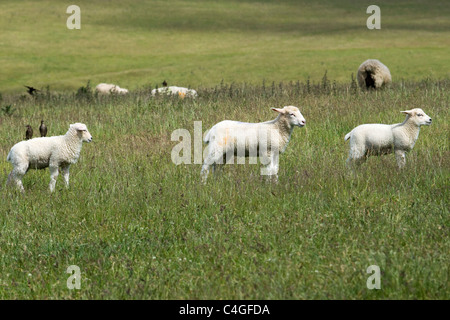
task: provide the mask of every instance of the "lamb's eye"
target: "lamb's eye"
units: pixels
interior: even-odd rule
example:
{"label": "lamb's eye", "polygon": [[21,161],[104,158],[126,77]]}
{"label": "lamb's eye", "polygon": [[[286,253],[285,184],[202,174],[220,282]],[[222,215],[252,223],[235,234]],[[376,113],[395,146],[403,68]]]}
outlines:
{"label": "lamb's eye", "polygon": [[420,113],[418,114],[417,115],[417,116],[422,117],[424,115]]}
{"label": "lamb's eye", "polygon": [[292,113],[289,114],[291,115],[289,116],[294,117],[294,114]]}

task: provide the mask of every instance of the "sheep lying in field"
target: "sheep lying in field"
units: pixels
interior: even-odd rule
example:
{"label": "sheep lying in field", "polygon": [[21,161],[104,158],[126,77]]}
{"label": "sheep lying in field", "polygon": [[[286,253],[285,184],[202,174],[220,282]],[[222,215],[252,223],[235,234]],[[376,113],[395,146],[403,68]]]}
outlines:
{"label": "sheep lying in field", "polygon": [[374,59],[369,59],[362,63],[358,69],[357,76],[358,83],[361,88],[370,89],[370,88],[377,89],[381,88],[391,83],[391,75],[389,69],[382,63],[378,60]]}
{"label": "sheep lying in field", "polygon": [[400,169],[406,164],[405,153],[412,150],[419,136],[420,126],[425,125],[431,125],[432,119],[419,108],[414,109],[401,112],[406,114],[405,122],[391,125],[381,124],[365,124],[357,126],[349,133],[345,136],[345,140],[350,140],[350,149],[347,161],[347,166],[358,165],[364,162],[368,156],[388,154],[394,152],[396,157],[397,163]]}
{"label": "sheep lying in field", "polygon": [[123,88],[120,88],[119,86],[112,84],[101,83],[96,86],[96,91],[101,94],[127,94],[128,92],[128,90]]}
{"label": "sheep lying in field", "polygon": [[[279,113],[275,120],[259,123],[248,123],[226,120],[218,123],[209,130],[203,141],[208,144],[206,156],[201,171],[202,178],[205,183],[211,165],[214,172],[216,164],[230,163],[230,158],[235,156],[240,157],[260,157],[261,163],[265,166],[261,172],[261,174],[273,176],[277,179],[279,153],[284,152],[289,142],[293,130],[295,126],[302,127],[306,125],[306,121],[296,106],[286,106],[281,109],[273,108],[271,109]],[[238,159],[238,164],[243,162]]]}
{"label": "sheep lying in field", "polygon": [[156,89],[151,90],[151,95],[154,96],[158,94],[173,95],[177,95],[181,98],[190,97],[194,98],[198,96],[196,90],[182,87],[172,86],[167,86],[169,87],[164,87]]}
{"label": "sheep lying in field", "polygon": [[13,169],[9,175],[8,180],[8,184],[14,183],[22,192],[24,191],[22,179],[26,172],[30,169],[43,169],[49,166],[50,172],[50,182],[49,187],[51,192],[54,192],[57,176],[58,178],[59,168],[61,168],[66,187],[69,187],[69,171],[70,165],[76,163],[80,155],[83,142],[92,142],[92,136],[88,131],[86,125],[81,123],[70,124],[69,129],[65,135],[49,137],[41,137],[19,142],[12,147],[7,157],[7,161],[13,165]]}

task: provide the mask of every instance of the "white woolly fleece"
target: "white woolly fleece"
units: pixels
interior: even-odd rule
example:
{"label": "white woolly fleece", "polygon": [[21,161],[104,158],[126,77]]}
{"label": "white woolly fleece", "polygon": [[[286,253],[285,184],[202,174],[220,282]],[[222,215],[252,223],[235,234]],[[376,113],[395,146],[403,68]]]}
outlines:
{"label": "white woolly fleece", "polygon": [[366,160],[367,156],[388,154],[394,152],[397,159],[397,163],[400,168],[405,165],[405,153],[412,150],[418,138],[421,125],[430,125],[432,121],[430,117],[425,114],[423,110],[419,108],[403,111],[407,115],[404,122],[390,125],[384,124],[365,124],[355,127],[352,131],[345,135],[345,140],[350,140],[350,145],[349,156],[347,160],[347,165],[356,164],[361,164]]}
{"label": "white woolly fleece", "polygon": [[361,64],[358,69],[357,73],[357,77],[358,83],[361,88],[366,88],[366,77],[370,76],[374,83],[373,83],[375,88],[378,89],[387,85],[391,83],[392,81],[391,75],[389,70],[387,66],[386,66],[378,60],[374,59],[368,59]]}
{"label": "white woolly fleece", "polygon": [[260,157],[263,164],[267,164],[269,175],[277,175],[278,169],[278,154],[284,152],[289,142],[293,130],[295,126],[303,127],[307,122],[296,106],[286,106],[281,109],[273,108],[271,109],[279,113],[277,118],[270,121],[259,123],[249,123],[227,120],[219,122],[210,129],[204,138],[204,142],[208,144],[207,156],[205,158],[201,173],[204,181],[206,180],[211,165],[219,164],[224,163],[223,156],[232,154],[239,157]]}
{"label": "white woolly fleece", "polygon": [[[86,125],[81,123],[70,124],[69,129],[65,135],[48,137],[41,137],[19,142],[12,147],[6,159],[13,165],[13,169],[10,174],[8,182],[14,181],[22,191],[23,188],[21,180],[24,174],[30,169],[42,169],[50,166],[51,171],[56,169],[56,175],[59,167],[67,168],[67,179],[66,183],[68,186],[68,169],[70,165],[76,163],[80,155],[83,142],[88,142],[92,141],[92,137],[88,131]],[[51,182],[50,188],[52,192],[55,184]]]}

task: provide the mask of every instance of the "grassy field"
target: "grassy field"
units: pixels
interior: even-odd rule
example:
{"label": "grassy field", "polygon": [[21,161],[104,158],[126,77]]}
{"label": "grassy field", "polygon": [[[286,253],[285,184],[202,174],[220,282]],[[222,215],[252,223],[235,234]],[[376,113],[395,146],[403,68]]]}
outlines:
{"label": "grassy field", "polygon": [[[379,93],[366,93],[353,90],[350,85],[313,86],[291,83],[263,86],[219,86],[215,89],[199,89],[200,97],[196,101],[165,98],[149,99],[146,92],[137,92],[127,97],[100,97],[84,98],[66,94],[23,100],[16,104],[12,95],[7,102],[16,105],[13,115],[1,117],[1,140],[0,185],[0,256],[0,298],[239,299],[377,299],[392,298],[449,299],[449,162],[449,82],[428,81],[419,83],[405,83]],[[290,145],[280,161],[279,184],[271,184],[260,180],[258,165],[229,166],[205,185],[200,184],[200,165],[173,165],[170,156],[172,148],[179,143],[170,141],[170,135],[175,129],[186,128],[193,134],[193,121],[202,121],[203,132],[218,120],[227,118],[248,121],[261,121],[276,117],[269,107],[287,105],[293,101],[297,103],[308,122],[307,128],[295,130]],[[81,160],[71,170],[71,187],[66,191],[60,179],[55,194],[48,194],[49,171],[31,171],[24,178],[25,196],[4,188],[10,165],[4,160],[10,147],[22,137],[24,121],[46,118],[52,134],[63,134],[74,118],[88,123],[94,142],[83,147]],[[398,111],[419,105],[434,119],[432,126],[423,128],[414,150],[408,156],[406,169],[398,172],[393,155],[370,159],[355,176],[349,175],[344,165],[348,147],[343,138],[356,124],[368,122],[400,122],[405,117]],[[369,265],[379,265],[382,271],[382,289],[371,291],[366,288],[366,270]],[[66,286],[68,265],[80,266],[82,274],[82,290],[70,291]]]}
{"label": "grassy field", "polygon": [[378,58],[391,69],[394,80],[419,80],[429,76],[437,78],[449,77],[450,53],[450,3],[446,1],[376,1],[381,9],[381,30],[368,30],[366,9],[373,2],[352,0],[338,1],[207,1],[203,0],[183,1],[93,1],[81,0],[77,2],[81,9],[81,30],[68,30],[66,26],[68,4],[58,1],[13,0],[0,3],[0,61],[2,68],[0,75],[0,92],[23,92],[23,85],[31,85],[40,88],[49,85],[55,90],[74,90],[90,80],[94,83],[111,82],[130,89],[159,84],[165,79],[172,84],[186,86],[210,86],[221,81],[260,84],[262,80],[278,82],[317,79],[327,70],[329,77],[341,83],[347,82],[363,61],[369,58]]}
{"label": "grassy field", "polygon": [[[67,5],[52,1],[17,1],[0,3],[0,223],[0,299],[449,299],[450,227],[449,205],[450,159],[449,143],[450,33],[449,1],[380,1],[383,29],[372,32],[366,28],[366,7],[373,3],[356,1],[152,1],[76,1],[82,11],[82,30],[66,30]],[[269,120],[277,116],[270,108],[297,104],[308,122],[306,128],[296,128],[286,152],[281,156],[278,185],[262,181],[258,165],[230,165],[201,185],[199,164],[173,165],[171,132],[183,128],[194,134],[194,121],[202,121],[203,133],[219,120],[229,119],[253,122]],[[65,134],[70,123],[85,122],[95,141],[84,145],[79,162],[71,167],[71,186],[67,191],[60,176],[53,194],[48,193],[49,170],[29,171],[24,178],[25,195],[4,186],[11,166],[5,159],[11,147],[25,136],[25,124],[31,124],[36,132],[41,119],[46,120],[50,135]],[[349,148],[343,136],[358,124],[371,122],[396,123],[405,119],[399,111],[419,106],[433,118],[433,125],[422,129],[414,150],[407,155],[406,169],[398,171],[393,155],[369,159],[354,176],[344,167]],[[377,92],[363,92],[351,82],[351,75],[366,58],[378,58],[390,67],[394,82],[391,88]],[[165,79],[171,84],[194,86],[200,94],[196,100],[149,96],[150,90]],[[78,89],[90,80],[93,86],[99,82],[113,82],[132,91],[127,96],[98,96]],[[368,266],[377,264],[381,269],[381,291],[366,288]],[[81,290],[68,290],[66,269],[72,264],[81,268]],[[44,90],[35,98],[25,94],[25,83]]]}

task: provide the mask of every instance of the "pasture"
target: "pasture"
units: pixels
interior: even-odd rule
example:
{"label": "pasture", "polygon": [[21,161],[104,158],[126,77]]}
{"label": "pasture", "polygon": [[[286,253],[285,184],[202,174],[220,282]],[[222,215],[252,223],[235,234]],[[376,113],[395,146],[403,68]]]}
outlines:
{"label": "pasture", "polygon": [[[449,127],[449,26],[447,2],[381,2],[383,25],[377,36],[365,27],[367,5],[351,0],[342,2],[284,1],[229,1],[225,2],[193,1],[189,7],[184,1],[162,2],[108,1],[108,6],[81,0],[82,28],[79,32],[65,29],[65,7],[50,1],[10,1],[0,4],[1,56],[0,106],[0,299],[449,299],[449,187],[450,176]],[[270,120],[276,116],[271,107],[298,105],[308,124],[294,130],[290,144],[280,158],[279,183],[266,183],[259,174],[259,165],[228,165],[204,185],[200,184],[200,164],[175,165],[171,160],[172,148],[179,142],[170,140],[172,131],[183,128],[194,134],[194,121],[202,121],[203,132],[219,121],[227,119],[255,122]],[[66,190],[60,175],[53,194],[48,193],[49,170],[29,171],[23,179],[25,194],[4,187],[11,165],[5,160],[10,147],[24,138],[26,124],[31,124],[36,132],[41,119],[45,120],[51,136],[66,133],[69,123],[84,122],[95,140],[83,146],[79,162],[71,167],[71,186]],[[349,147],[343,136],[357,125],[370,122],[397,123],[405,120],[400,111],[418,106],[434,119],[432,126],[424,127],[403,171],[397,169],[394,156],[373,157],[352,176],[345,167]],[[357,68],[370,55],[388,65],[394,78],[392,87],[376,92],[361,91],[351,79]],[[200,96],[196,99],[150,97],[150,90],[166,79],[170,84],[194,86]],[[93,87],[99,82],[112,82],[131,90],[129,95],[98,96],[88,86],[88,79]],[[81,290],[68,290],[66,269],[73,264],[81,268]],[[369,290],[366,285],[369,265],[381,267],[381,290]],[[43,90],[34,97],[27,95],[22,85],[32,85]]]}
{"label": "pasture", "polygon": [[69,16],[66,12],[68,4],[53,0],[17,0],[1,2],[0,7],[0,61],[2,65],[0,76],[1,92],[21,92],[22,85],[32,85],[39,88],[49,85],[54,90],[75,90],[90,80],[95,84],[102,82],[111,83],[134,90],[144,85],[156,85],[167,79],[170,85],[209,87],[222,82],[260,84],[263,79],[270,82],[293,81],[310,79],[319,81],[326,69],[330,79],[346,83],[362,62],[369,58],[377,58],[389,67],[395,80],[420,80],[427,77],[449,77],[450,51],[450,5],[444,0],[386,1],[376,1],[381,10],[381,30],[368,30],[366,9],[373,2],[349,0],[332,1],[292,0],[275,1],[271,0],[223,1],[193,0],[150,1],[122,0],[97,1],[79,0],[77,4],[81,10],[81,30],[68,30],[65,23]]}

